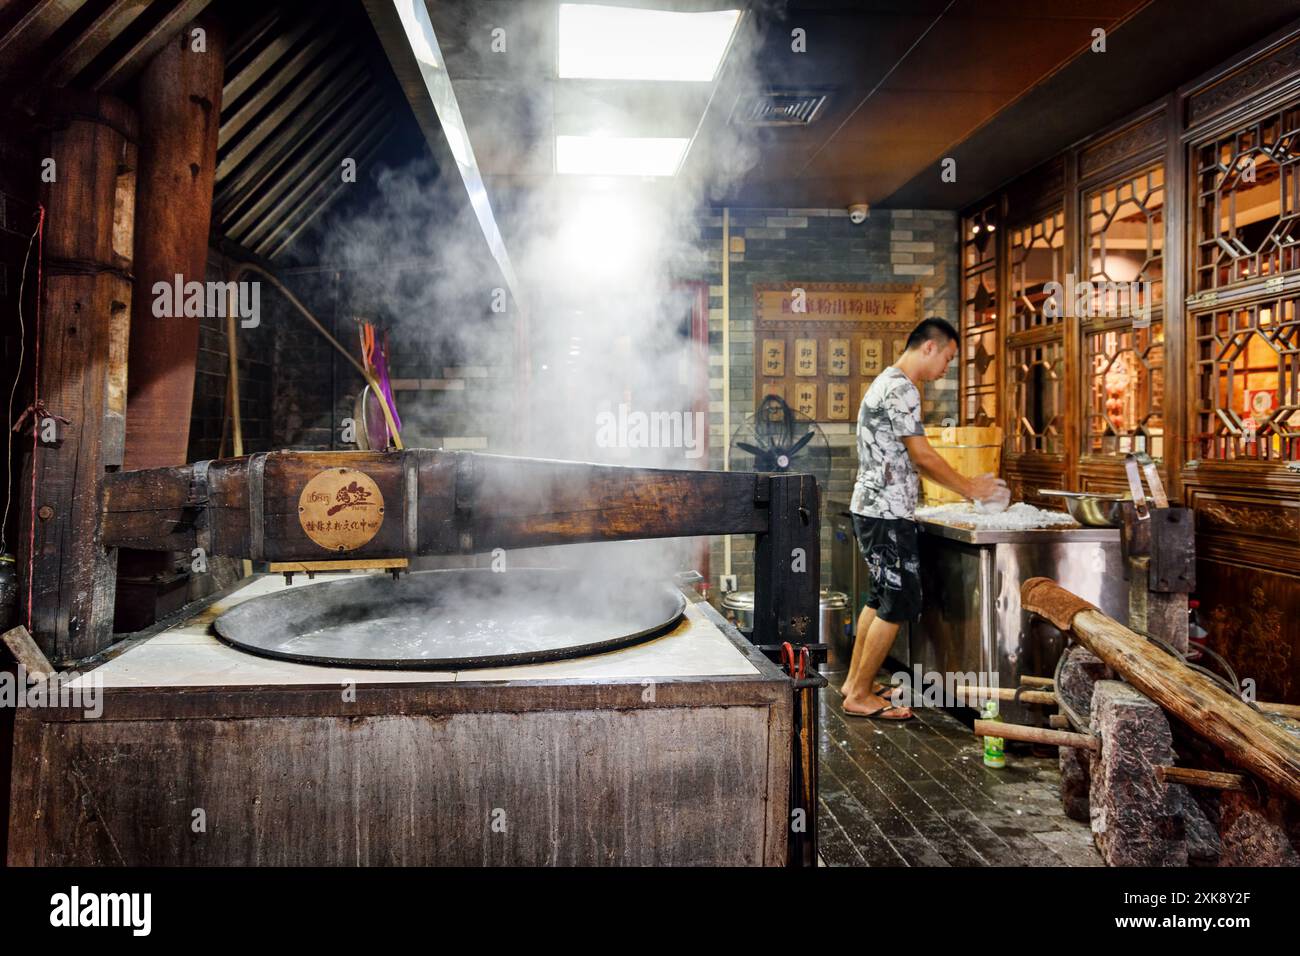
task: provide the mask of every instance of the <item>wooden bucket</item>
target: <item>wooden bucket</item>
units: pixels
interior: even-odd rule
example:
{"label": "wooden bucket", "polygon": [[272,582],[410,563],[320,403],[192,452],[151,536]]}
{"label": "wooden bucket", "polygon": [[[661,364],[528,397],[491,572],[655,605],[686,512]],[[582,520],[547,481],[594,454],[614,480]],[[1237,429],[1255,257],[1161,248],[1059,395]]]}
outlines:
{"label": "wooden bucket", "polygon": [[[958,472],[969,478],[984,474],[999,474],[1002,448],[1002,428],[995,426],[927,426],[925,430],[927,438],[934,449]],[[922,476],[923,499],[926,504],[938,504],[964,501],[961,496]]]}

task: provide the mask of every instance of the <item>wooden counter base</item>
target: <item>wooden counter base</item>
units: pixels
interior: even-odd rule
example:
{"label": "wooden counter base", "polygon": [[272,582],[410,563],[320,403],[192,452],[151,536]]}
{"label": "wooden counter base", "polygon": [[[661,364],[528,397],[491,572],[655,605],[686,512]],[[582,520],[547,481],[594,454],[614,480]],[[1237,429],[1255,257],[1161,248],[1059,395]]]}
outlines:
{"label": "wooden counter base", "polygon": [[788,679],[706,605],[691,605],[693,620],[724,635],[739,656],[738,673],[697,676],[475,680],[471,674],[388,675],[370,671],[353,689],[343,683],[153,686],[105,686],[102,716],[93,719],[74,709],[23,709],[17,714],[9,859],[10,865],[784,865],[786,856],[792,695]]}

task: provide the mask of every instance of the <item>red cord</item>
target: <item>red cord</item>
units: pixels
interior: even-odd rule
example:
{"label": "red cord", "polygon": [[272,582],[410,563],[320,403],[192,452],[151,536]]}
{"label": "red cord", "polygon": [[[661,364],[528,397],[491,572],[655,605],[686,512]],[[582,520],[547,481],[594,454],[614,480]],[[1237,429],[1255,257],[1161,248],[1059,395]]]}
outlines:
{"label": "red cord", "polygon": [[[43,226],[45,217],[44,206],[38,204],[37,247],[37,275],[35,320],[34,324],[35,350],[33,393],[33,408],[40,408],[39,376],[40,364],[41,324],[40,304],[42,293]],[[36,489],[36,456],[41,425],[37,418],[33,423],[33,447],[31,465],[31,517],[29,535],[29,562],[27,578],[27,630],[32,631],[34,556],[35,551]]]}

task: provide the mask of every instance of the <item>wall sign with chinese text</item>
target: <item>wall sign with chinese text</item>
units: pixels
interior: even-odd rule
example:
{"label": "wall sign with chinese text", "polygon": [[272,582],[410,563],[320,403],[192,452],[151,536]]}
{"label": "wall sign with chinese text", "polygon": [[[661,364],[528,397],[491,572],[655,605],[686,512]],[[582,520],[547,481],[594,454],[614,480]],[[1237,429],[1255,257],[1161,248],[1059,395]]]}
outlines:
{"label": "wall sign with chinese text", "polygon": [[754,284],[755,341],[762,344],[755,363],[755,405],[772,393],[786,399],[792,407],[816,420],[847,421],[856,417],[857,406],[873,378],[898,359],[907,335],[922,318],[919,286],[804,282]]}

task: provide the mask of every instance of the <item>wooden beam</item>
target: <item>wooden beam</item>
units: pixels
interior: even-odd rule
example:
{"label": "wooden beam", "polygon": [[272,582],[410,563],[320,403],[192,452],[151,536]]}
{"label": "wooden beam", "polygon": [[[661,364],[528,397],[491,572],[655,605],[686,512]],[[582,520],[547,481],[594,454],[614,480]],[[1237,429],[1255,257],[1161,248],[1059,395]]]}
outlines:
{"label": "wooden beam", "polygon": [[316,212],[322,196],[332,197],[335,189],[344,185],[341,165],[344,158],[350,157],[358,160],[358,169],[362,166],[362,157],[371,155],[392,129],[394,122],[391,117],[378,114],[372,125],[349,133],[343,143],[335,146],[325,156],[317,169],[300,181],[273,205],[262,221],[246,234],[239,237],[239,241],[247,243],[259,254],[267,255],[267,250],[275,246],[279,234],[297,220]]}
{"label": "wooden beam", "polygon": [[83,0],[38,0],[19,21],[0,37],[0,74],[5,74],[22,65],[26,59],[36,53],[39,49],[83,4]]}
{"label": "wooden beam", "polygon": [[1239,774],[1169,766],[1161,766],[1156,771],[1164,782],[1222,790],[1245,791],[1245,778]]}
{"label": "wooden beam", "polygon": [[[316,96],[319,88],[339,70],[348,70],[351,50],[345,45],[339,45],[298,84],[288,90],[283,100],[236,140],[221,150],[217,165],[217,177],[223,178],[239,165],[260,145],[275,132],[298,107]],[[360,75],[365,71],[354,62],[350,71],[355,75]]]}
{"label": "wooden beam", "polygon": [[167,43],[173,39],[207,7],[212,0],[182,0],[141,37],[127,52],[112,64],[92,85],[95,90],[114,91],[134,77]]}
{"label": "wooden beam", "polygon": [[4,633],[0,639],[10,651],[16,660],[24,669],[29,677],[38,678],[52,674],[55,669],[32,638],[25,627],[20,625]]}
{"label": "wooden beam", "polygon": [[[118,546],[164,551],[189,549],[205,535],[208,553],[278,561],[385,558],[414,555],[468,553],[572,543],[767,531],[771,519],[769,502],[755,500],[772,479],[768,476],[740,473],[637,468],[421,449],[402,452],[278,452],[176,467],[117,473],[106,478],[103,524],[106,541]],[[373,482],[384,502],[384,518],[372,538],[341,553],[325,550],[309,537],[300,517],[300,498],[308,482],[334,467],[359,471]],[[808,552],[806,577],[816,583],[816,553]],[[790,566],[790,549],[778,544],[779,564]],[[774,617],[793,613],[782,606],[773,610]],[[815,603],[808,623],[816,631]]]}
{"label": "wooden beam", "polygon": [[[223,86],[223,101],[233,103],[255,86],[261,85],[264,74],[305,36],[318,26],[316,18],[308,15],[291,23],[289,28],[270,37],[263,46],[244,63],[240,64]],[[222,141],[226,140],[227,132],[223,122]]]}
{"label": "wooden beam", "polygon": [[[305,209],[305,215],[295,223],[282,225],[277,237],[272,237],[275,241],[267,245],[267,257],[272,259],[278,256],[291,245],[295,239],[316,217],[329,208],[338,197],[345,184],[340,181],[326,190],[319,190],[312,194],[310,203]],[[386,132],[375,141],[373,145],[359,156],[357,163],[359,169],[364,168],[379,152],[395,126],[389,126]]]}
{"label": "wooden beam", "polygon": [[43,82],[52,86],[69,85],[105,49],[148,9],[151,0],[115,0],[50,63],[43,74]]}
{"label": "wooden beam", "polygon": [[1300,745],[1290,735],[1223,688],[1047,578],[1033,578],[1022,584],[1022,607],[1049,620],[1060,629],[1072,631],[1076,638],[1124,679],[1161,706],[1194,733],[1221,748],[1226,760],[1255,774],[1293,798],[1300,801]]}
{"label": "wooden beam", "polygon": [[1100,752],[1100,741],[1091,735],[1082,734],[989,720],[975,720],[973,731],[977,737],[991,736],[1020,741],[1082,749],[1094,752]]}
{"label": "wooden beam", "polygon": [[102,543],[99,514],[101,483],[106,473],[122,465],[126,341],[132,300],[130,227],[134,204],[135,116],[127,106],[109,97],[61,91],[51,98],[45,155],[55,158],[59,176],[42,189],[46,211],[38,377],[42,410],[15,441],[31,443],[31,427],[48,435],[46,417],[54,417],[56,435],[35,444],[22,480],[15,489],[21,512],[19,536],[24,605],[30,589],[32,611],[28,628],[46,655],[60,663],[94,655],[112,641],[115,552]]}
{"label": "wooden beam", "polygon": [[327,130],[321,130],[315,137],[315,142],[309,139],[297,139],[295,145],[301,149],[298,157],[291,163],[268,170],[267,182],[235,217],[223,218],[222,226],[234,238],[247,235],[268,215],[268,208],[279,202],[282,196],[303,184],[318,181],[323,170],[342,182],[340,166],[329,167],[327,152],[332,147],[336,149],[337,137],[324,134],[344,130],[367,129],[380,117],[381,103],[378,97],[363,95],[346,110],[332,119]]}
{"label": "wooden beam", "polygon": [[223,101],[234,107],[223,112],[219,138],[219,147],[225,145],[238,136],[242,129],[277,97],[296,84],[301,73],[310,63],[336,39],[337,31],[327,30],[313,37],[282,64],[278,66],[241,100],[226,101],[223,91]]}
{"label": "wooden beam", "polygon": [[[1017,701],[1017,688],[999,688],[970,685],[958,685],[954,690],[963,697],[974,697],[978,699],[988,699],[992,698],[1002,701]],[[1027,690],[1020,692],[1018,700],[1022,703],[1054,706],[1058,703],[1056,695],[1051,692]]]}
{"label": "wooden beam", "polygon": [[367,91],[344,75],[338,75],[322,90],[319,95],[288,119],[276,136],[251,153],[243,164],[218,180],[213,203],[222,219],[226,219],[240,208],[250,195],[255,195],[273,179],[275,170],[288,161],[303,144],[314,140],[327,122],[343,107],[356,99],[365,99]]}
{"label": "wooden beam", "polygon": [[172,43],[151,61],[140,83],[141,122],[135,260],[136,295],[130,343],[126,465],[135,468],[177,465],[186,461],[201,319],[195,315],[160,318],[153,313],[155,283],[205,281],[221,83],[224,70],[224,39],[216,21],[204,21],[207,37],[205,53],[193,52],[189,44]]}

